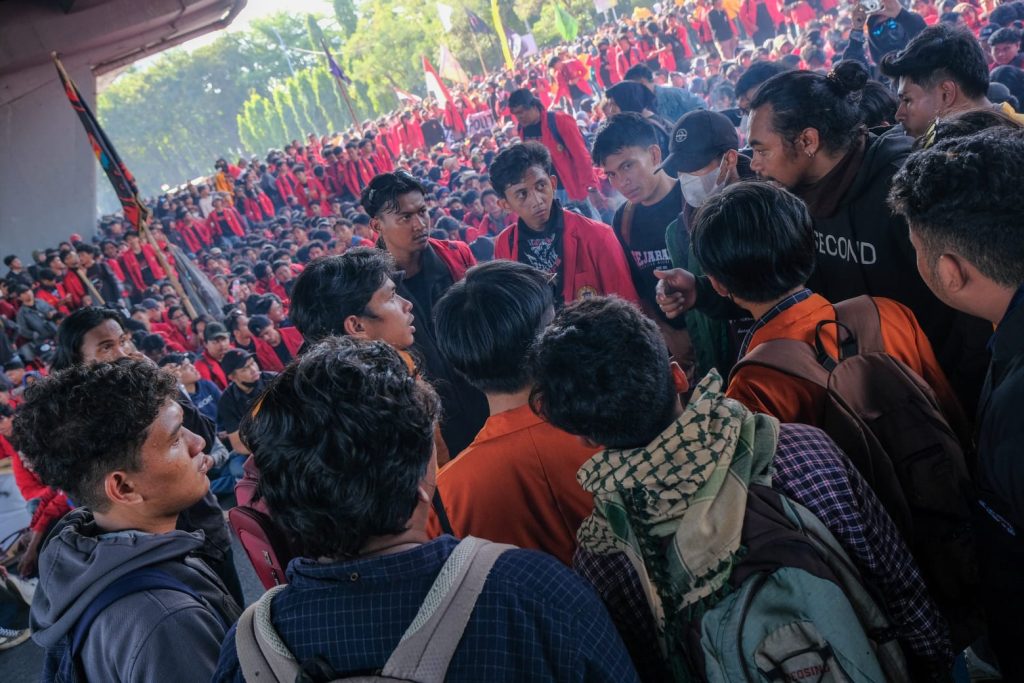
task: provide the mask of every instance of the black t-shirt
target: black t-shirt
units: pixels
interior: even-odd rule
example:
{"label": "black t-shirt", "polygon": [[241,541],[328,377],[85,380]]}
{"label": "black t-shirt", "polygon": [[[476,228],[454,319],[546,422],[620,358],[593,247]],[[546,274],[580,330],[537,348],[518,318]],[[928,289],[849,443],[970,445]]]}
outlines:
{"label": "black t-shirt", "polygon": [[241,421],[250,407],[263,391],[269,382],[277,373],[261,372],[255,387],[247,393],[241,390],[234,382],[230,383],[223,393],[218,404],[218,429],[229,434],[238,431]]}
{"label": "black t-shirt", "polygon": [[618,209],[613,219],[613,229],[626,253],[633,281],[639,295],[654,305],[655,310],[658,310],[655,300],[655,291],[657,280],[653,274],[655,269],[662,270],[673,268],[666,244],[666,230],[669,224],[677,219],[683,207],[683,198],[680,183],[675,183],[672,189],[662,200],[651,206],[635,205],[630,230],[629,245],[624,242],[622,234],[622,219],[625,203]]}
{"label": "black t-shirt", "polygon": [[546,273],[556,273],[560,264],[560,258],[555,245],[556,232],[550,222],[539,233],[522,225],[519,229],[519,251],[520,261]]}
{"label": "black t-shirt", "polygon": [[421,127],[425,144],[428,149],[432,148],[436,145],[445,141],[445,137],[444,130],[440,122],[436,119],[431,118],[422,122]]}
{"label": "black t-shirt", "polygon": [[539,120],[538,123],[522,127],[522,137],[523,141],[538,140],[538,141],[542,139],[542,129]]}
{"label": "black t-shirt", "polygon": [[290,363],[293,358],[282,338],[280,343],[276,347],[272,347],[275,353],[284,365]]}
{"label": "black t-shirt", "polygon": [[713,9],[707,13],[707,19],[713,31],[716,41],[725,41],[734,38],[734,32],[727,14],[724,10]]}

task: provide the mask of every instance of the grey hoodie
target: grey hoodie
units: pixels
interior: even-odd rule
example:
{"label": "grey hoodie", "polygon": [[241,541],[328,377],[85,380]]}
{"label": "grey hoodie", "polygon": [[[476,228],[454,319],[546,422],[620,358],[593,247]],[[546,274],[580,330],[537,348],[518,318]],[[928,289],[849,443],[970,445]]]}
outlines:
{"label": "grey hoodie", "polygon": [[183,592],[171,590],[150,590],[125,596],[100,613],[88,631],[81,648],[80,661],[89,682],[137,681],[142,682],[208,680],[216,668],[220,645],[227,629],[241,612],[214,572],[199,560],[187,556],[203,545],[203,533],[178,531],[157,534],[129,531],[101,537],[91,512],[80,508],[64,517],[51,534],[39,557],[39,582],[31,610],[32,638],[43,648],[56,646],[64,635],[69,635],[89,604],[114,580],[140,567],[156,567],[193,589],[207,604],[200,603]]}

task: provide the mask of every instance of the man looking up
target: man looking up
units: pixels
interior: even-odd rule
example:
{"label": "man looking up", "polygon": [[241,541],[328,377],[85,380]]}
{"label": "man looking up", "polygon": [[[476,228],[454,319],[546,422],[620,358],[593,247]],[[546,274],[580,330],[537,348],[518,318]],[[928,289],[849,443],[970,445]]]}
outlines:
{"label": "man looking up", "polygon": [[222,391],[228,387],[228,379],[220,363],[231,346],[230,336],[224,325],[214,322],[207,325],[203,334],[204,346],[202,355],[195,361],[195,366],[202,378],[212,381]]}
{"label": "man looking up", "polygon": [[[124,359],[108,364],[73,366],[33,385],[13,424],[18,445],[43,481],[64,491],[82,507],[66,515],[52,532],[40,555],[40,581],[31,610],[33,638],[47,650],[48,663],[65,676],[75,666],[91,681],[156,681],[182,674],[207,678],[216,667],[220,643],[240,610],[214,572],[202,562],[189,556],[203,545],[203,535],[176,530],[179,513],[202,500],[210,487],[206,473],[213,459],[204,453],[203,439],[183,426],[176,379],[147,362]],[[76,652],[70,652],[70,639],[89,607],[100,610],[86,627]],[[145,587],[139,569],[156,573],[154,582]]]}
{"label": "man looking up", "polygon": [[552,174],[552,160],[545,147],[535,142],[512,145],[496,156],[490,167],[491,182],[499,196],[502,207],[519,215],[518,223],[507,228],[495,239],[495,258],[519,261],[553,276],[552,284],[556,297],[563,303],[596,295],[615,294],[635,303],[638,299],[622,249],[607,226],[570,211],[565,211],[555,196],[557,180]]}
{"label": "man looking up", "polygon": [[380,235],[378,246],[389,252],[403,275],[397,291],[400,296],[412,302],[414,315],[417,322],[414,348],[424,359],[424,370],[428,380],[435,383],[445,408],[441,430],[450,453],[460,452],[472,441],[486,418],[486,403],[482,395],[465,382],[438,353],[432,313],[435,303],[454,282],[461,280],[467,269],[476,263],[472,253],[464,243],[429,238],[430,224],[424,188],[414,177],[401,170],[395,173],[377,175],[362,192],[360,203],[371,218],[370,227]]}
{"label": "man looking up", "polygon": [[917,256],[917,267],[926,283],[942,301],[957,309],[991,322],[996,330],[989,343],[992,356],[977,415],[977,485],[979,497],[974,516],[981,571],[982,601],[988,615],[989,637],[998,658],[1004,680],[1024,680],[1024,662],[1020,655],[1020,616],[1024,608],[1024,585],[1018,580],[1024,568],[1024,466],[1019,446],[1024,435],[1024,423],[1020,418],[1024,397],[1024,211],[1020,202],[1020,182],[1024,174],[1024,134],[995,129],[968,137],[943,141],[928,150],[913,154],[894,178],[889,204],[907,220]]}
{"label": "man looking up", "polygon": [[[437,484],[455,536],[470,535],[548,552],[570,566],[579,525],[592,509],[592,498],[577,484],[576,471],[597,449],[552,426],[534,414],[527,403],[532,384],[527,358],[534,339],[554,315],[554,299],[546,274],[524,264],[507,261],[493,261],[470,269],[465,279],[453,286],[440,301],[434,314],[440,350],[453,366],[486,395],[491,414],[478,436],[467,449],[438,473]],[[442,529],[433,515],[429,529],[436,535]]]}

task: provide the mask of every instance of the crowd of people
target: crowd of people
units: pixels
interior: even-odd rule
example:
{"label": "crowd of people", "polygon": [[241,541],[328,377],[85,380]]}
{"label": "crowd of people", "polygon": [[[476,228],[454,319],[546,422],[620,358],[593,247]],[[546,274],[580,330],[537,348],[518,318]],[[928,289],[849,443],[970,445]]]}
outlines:
{"label": "crowd of people", "polygon": [[[263,156],[216,162],[213,176],[147,201],[153,218],[142,234],[117,215],[24,262],[10,254],[0,286],[0,463],[12,469],[27,521],[0,573],[0,650],[32,639],[45,650],[46,681],[327,680],[356,675],[418,680],[746,680],[967,681],[970,674],[1024,681],[1024,660],[1016,650],[1024,601],[1024,471],[1016,454],[1024,387],[1024,149],[1023,4],[858,2],[701,1],[647,11],[454,93],[451,102],[416,104],[344,132],[294,141]],[[230,546],[234,532],[268,591],[247,608]],[[186,268],[200,271],[217,306],[198,311],[179,282]]]}

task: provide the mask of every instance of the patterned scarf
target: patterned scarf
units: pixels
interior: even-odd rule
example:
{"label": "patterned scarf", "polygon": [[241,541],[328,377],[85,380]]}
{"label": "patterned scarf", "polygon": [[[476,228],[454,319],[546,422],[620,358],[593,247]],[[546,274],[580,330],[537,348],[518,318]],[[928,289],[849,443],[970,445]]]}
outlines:
{"label": "patterned scarf", "polygon": [[672,663],[678,664],[677,650],[686,623],[699,618],[728,592],[727,580],[741,553],[740,538],[749,484],[771,485],[771,466],[778,438],[778,421],[770,416],[752,413],[740,403],[723,395],[721,378],[714,369],[699,383],[685,412],[646,447],[628,450],[605,450],[594,455],[576,474],[583,488],[594,495],[595,509],[578,530],[578,541],[583,548],[597,554],[625,553],[638,573],[661,635],[663,651]]}

